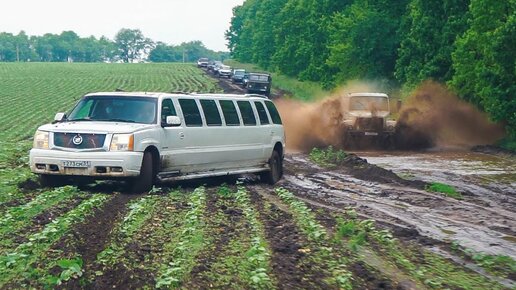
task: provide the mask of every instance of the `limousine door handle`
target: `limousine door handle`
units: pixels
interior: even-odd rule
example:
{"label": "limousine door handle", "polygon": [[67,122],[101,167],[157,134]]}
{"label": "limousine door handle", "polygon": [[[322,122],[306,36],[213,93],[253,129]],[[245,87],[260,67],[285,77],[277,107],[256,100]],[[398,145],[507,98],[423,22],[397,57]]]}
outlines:
{"label": "limousine door handle", "polygon": [[185,135],[183,132],[180,132],[179,135],[180,139],[184,139]]}

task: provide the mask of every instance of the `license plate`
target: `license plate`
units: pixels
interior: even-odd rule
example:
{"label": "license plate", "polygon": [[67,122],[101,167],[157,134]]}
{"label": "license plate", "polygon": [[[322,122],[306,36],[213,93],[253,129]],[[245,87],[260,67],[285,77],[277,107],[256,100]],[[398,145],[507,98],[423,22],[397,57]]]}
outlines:
{"label": "license plate", "polygon": [[63,167],[78,168],[86,168],[91,166],[91,161],[62,161],[62,163]]}
{"label": "license plate", "polygon": [[376,132],[365,132],[365,136],[378,136],[378,133]]}

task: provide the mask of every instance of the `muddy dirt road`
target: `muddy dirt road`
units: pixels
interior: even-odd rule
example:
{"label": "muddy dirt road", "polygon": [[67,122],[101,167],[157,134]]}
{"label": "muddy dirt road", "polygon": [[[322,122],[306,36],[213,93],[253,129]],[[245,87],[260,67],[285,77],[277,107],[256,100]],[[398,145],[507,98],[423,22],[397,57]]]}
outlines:
{"label": "muddy dirt road", "polygon": [[516,215],[514,211],[516,207],[516,161],[475,153],[405,153],[357,152],[361,156],[366,157],[369,162],[392,170],[405,178],[433,182],[440,182],[454,185],[463,195],[463,200],[454,199],[435,193],[394,183],[381,183],[362,180],[354,177],[349,169],[327,170],[310,166],[303,154],[288,155],[285,164],[287,172],[282,185],[299,194],[303,198],[315,204],[340,209],[350,206],[357,207],[359,213],[383,223],[388,226],[410,234],[445,243],[456,241],[468,248],[496,255],[505,255],[516,258]]}

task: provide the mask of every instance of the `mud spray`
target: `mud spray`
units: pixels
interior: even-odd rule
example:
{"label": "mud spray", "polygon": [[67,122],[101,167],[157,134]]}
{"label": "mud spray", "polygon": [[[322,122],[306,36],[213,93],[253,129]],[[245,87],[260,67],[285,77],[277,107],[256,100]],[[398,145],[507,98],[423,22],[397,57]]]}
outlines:
{"label": "mud spray", "polygon": [[[434,147],[445,148],[469,148],[474,145],[491,144],[504,136],[504,131],[502,126],[489,122],[488,117],[473,106],[459,99],[442,85],[430,81],[424,83],[411,94],[399,111],[395,142],[396,149],[421,149]],[[374,84],[354,83],[340,89],[333,95],[313,103],[305,103],[293,100],[279,100],[275,101],[282,117],[286,133],[287,143],[287,149],[292,152],[300,151],[307,152],[312,148],[331,145],[338,148],[342,147],[345,142],[345,132],[341,123],[343,115],[348,111],[343,96],[352,92],[379,92]],[[391,99],[391,108],[396,108]]]}

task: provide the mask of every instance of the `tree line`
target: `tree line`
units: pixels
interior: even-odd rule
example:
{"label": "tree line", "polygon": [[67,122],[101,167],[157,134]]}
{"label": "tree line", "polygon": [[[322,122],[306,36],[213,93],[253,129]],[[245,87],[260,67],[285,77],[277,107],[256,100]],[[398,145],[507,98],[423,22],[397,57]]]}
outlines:
{"label": "tree line", "polygon": [[505,122],[512,136],[516,138],[516,55],[513,51],[516,47],[516,0],[445,0],[441,1],[407,0],[390,1],[386,0],[246,0],[243,5],[234,8],[230,28],[225,32],[231,54],[236,60],[255,63],[267,69],[305,80],[320,82],[325,87],[330,88],[352,79],[366,79],[379,80],[411,89],[423,81],[430,79],[446,84],[460,96],[488,112],[493,120]]}
{"label": "tree line", "polygon": [[164,62],[193,62],[202,57],[208,57],[214,59],[222,59],[227,57],[228,52],[216,52],[206,48],[202,42],[198,41],[185,42],[179,45],[171,45],[161,42],[156,42],[144,36],[140,29],[120,29],[113,41],[103,36],[98,39],[93,36],[82,38],[72,31],[65,31],[59,34],[48,33],[41,36],[28,36],[23,30],[16,35],[4,32],[0,33],[0,62],[108,62],[130,62],[141,61]]}

